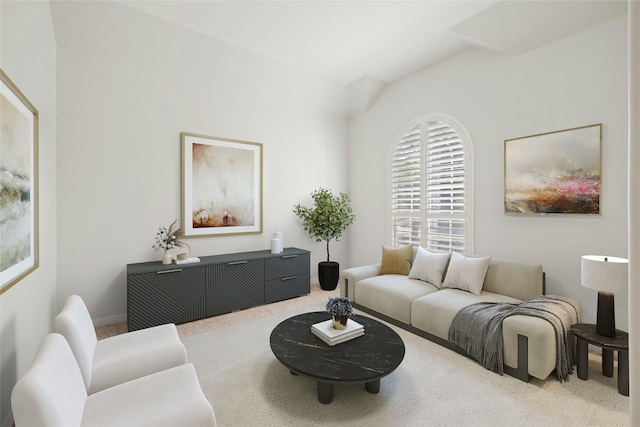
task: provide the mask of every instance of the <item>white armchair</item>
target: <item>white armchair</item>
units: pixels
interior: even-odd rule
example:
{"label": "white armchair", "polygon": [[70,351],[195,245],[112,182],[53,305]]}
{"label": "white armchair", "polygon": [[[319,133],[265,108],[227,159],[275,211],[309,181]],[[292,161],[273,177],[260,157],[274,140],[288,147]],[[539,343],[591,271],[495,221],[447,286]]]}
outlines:
{"label": "white armchair", "polygon": [[90,315],[82,299],[76,295],[70,295],[63,308],[54,321],[54,329],[66,339],[75,357],[89,395],[127,381],[185,364],[187,360],[186,350],[179,338],[174,324],[167,324],[115,336],[98,341]]}
{"label": "white armchair", "polygon": [[193,365],[186,364],[124,383],[96,393],[88,395],[78,364],[65,338],[59,334],[53,333],[45,337],[31,365],[15,385],[11,398],[12,408],[16,426],[20,427],[35,426],[51,427],[96,426],[217,426],[213,409],[201,390]]}

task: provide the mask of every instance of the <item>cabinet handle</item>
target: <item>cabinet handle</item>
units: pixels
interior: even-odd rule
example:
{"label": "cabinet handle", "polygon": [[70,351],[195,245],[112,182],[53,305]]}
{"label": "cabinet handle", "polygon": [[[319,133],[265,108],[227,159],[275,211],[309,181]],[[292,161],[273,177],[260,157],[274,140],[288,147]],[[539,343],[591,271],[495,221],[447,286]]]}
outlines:
{"label": "cabinet handle", "polygon": [[245,264],[248,262],[246,261],[239,261],[237,262],[230,262],[226,265],[236,265]]}
{"label": "cabinet handle", "polygon": [[283,259],[291,258],[295,258],[298,256],[296,255],[289,255],[285,256],[280,257]]}
{"label": "cabinet handle", "polygon": [[280,279],[283,281],[289,280],[294,279],[298,276],[287,276],[289,277],[284,277]]}
{"label": "cabinet handle", "polygon": [[181,269],[175,269],[171,270],[157,271],[156,274],[164,274],[177,272],[181,272],[183,270]]}

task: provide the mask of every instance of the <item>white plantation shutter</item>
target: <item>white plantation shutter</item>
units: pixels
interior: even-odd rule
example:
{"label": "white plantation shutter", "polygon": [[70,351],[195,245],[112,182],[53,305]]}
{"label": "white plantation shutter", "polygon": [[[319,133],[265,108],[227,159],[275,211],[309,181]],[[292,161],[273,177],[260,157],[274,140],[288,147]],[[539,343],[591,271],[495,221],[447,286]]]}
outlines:
{"label": "white plantation shutter", "polygon": [[391,166],[391,216],[392,244],[396,246],[414,243],[430,249],[465,251],[465,237],[468,225],[465,221],[467,208],[465,173],[465,147],[460,135],[451,125],[439,120],[424,120],[401,136],[392,155]]}
{"label": "white plantation shutter", "polygon": [[426,177],[426,185],[427,203],[426,210],[427,224],[426,247],[434,249],[464,251],[465,245],[464,233],[465,221],[465,156],[464,147],[458,133],[450,126],[442,122],[428,122],[428,129],[426,141],[427,152]]}
{"label": "white plantation shutter", "polygon": [[391,167],[391,183],[392,189],[391,193],[392,217],[392,238],[394,246],[412,243],[420,243],[421,204],[422,170],[422,142],[420,126],[416,126],[401,138],[394,152]]}

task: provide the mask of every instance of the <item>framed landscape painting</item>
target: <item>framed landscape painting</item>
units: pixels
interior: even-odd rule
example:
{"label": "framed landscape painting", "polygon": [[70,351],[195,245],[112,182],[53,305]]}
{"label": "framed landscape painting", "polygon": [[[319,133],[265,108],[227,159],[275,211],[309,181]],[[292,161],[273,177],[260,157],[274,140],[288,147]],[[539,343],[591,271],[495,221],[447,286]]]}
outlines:
{"label": "framed landscape painting", "polygon": [[505,212],[511,214],[600,214],[602,123],[508,140],[504,141],[504,168],[505,190],[504,200]]}
{"label": "framed landscape painting", "polygon": [[262,233],[262,144],[258,143],[215,137],[184,133],[180,134],[182,139],[182,214],[185,237],[216,236],[235,234]]}
{"label": "framed landscape painting", "polygon": [[0,288],[0,295],[38,267],[38,112],[6,74],[0,69],[1,84],[0,89],[0,216]]}

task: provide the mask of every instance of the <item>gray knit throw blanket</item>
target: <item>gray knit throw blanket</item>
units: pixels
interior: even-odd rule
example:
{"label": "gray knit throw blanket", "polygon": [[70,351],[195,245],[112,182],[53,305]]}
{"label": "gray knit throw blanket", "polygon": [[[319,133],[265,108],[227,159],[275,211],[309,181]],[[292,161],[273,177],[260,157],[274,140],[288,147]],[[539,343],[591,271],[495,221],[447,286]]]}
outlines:
{"label": "gray knit throw blanket", "polygon": [[486,368],[503,376],[503,333],[502,322],[506,317],[514,315],[525,315],[543,318],[553,326],[556,337],[556,373],[561,382],[566,381],[572,372],[575,364],[576,344],[576,338],[570,330],[571,325],[579,322],[579,310],[574,301],[561,296],[545,295],[530,299],[519,304],[501,303],[476,303],[461,309],[454,318],[449,328],[449,342],[460,347]]}

